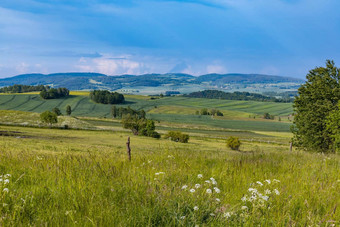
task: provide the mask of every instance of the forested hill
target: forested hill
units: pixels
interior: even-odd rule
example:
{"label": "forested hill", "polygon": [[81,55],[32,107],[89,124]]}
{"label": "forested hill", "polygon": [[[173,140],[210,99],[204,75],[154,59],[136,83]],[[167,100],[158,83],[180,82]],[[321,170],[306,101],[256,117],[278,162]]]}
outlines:
{"label": "forested hill", "polygon": [[235,100],[243,100],[260,101],[264,101],[285,102],[289,102],[293,100],[294,99],[287,98],[289,99],[278,99],[274,97],[267,96],[255,93],[243,92],[232,92],[234,93],[225,92],[217,90],[205,90],[203,91],[195,92],[188,94],[184,95],[185,97],[202,98],[216,99]]}
{"label": "forested hill", "polygon": [[113,76],[108,76],[104,74],[96,73],[56,73],[52,74],[25,74],[16,76],[9,78],[0,79],[0,87],[9,86],[16,84],[29,85],[49,85],[53,87],[65,87],[71,90],[100,89],[115,90],[120,89],[142,87],[165,87],[173,89],[183,88],[183,86],[198,87],[196,90],[208,89],[217,86],[226,88],[233,84],[272,84],[276,84],[285,83],[285,89],[296,89],[303,81],[299,79],[286,77],[252,74],[209,74],[196,77],[188,74],[177,73],[161,74],[127,75]]}

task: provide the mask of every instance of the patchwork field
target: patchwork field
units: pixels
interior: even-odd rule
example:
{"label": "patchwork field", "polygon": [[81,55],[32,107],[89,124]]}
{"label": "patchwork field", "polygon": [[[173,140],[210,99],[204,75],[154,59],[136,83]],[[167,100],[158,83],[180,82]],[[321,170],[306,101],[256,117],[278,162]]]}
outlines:
{"label": "patchwork field", "polygon": [[[290,122],[292,119],[288,117],[293,112],[291,103],[258,102],[250,101],[238,101],[224,100],[202,99],[182,97],[166,97],[158,99],[151,99],[147,96],[140,96],[127,95],[125,104],[116,106],[129,106],[134,109],[144,109],[147,113],[149,118],[161,122],[184,123],[194,125],[202,125],[210,127],[216,127],[228,129],[253,130],[262,131],[277,131],[288,132],[290,127]],[[106,105],[93,103],[88,97],[88,92],[71,92],[71,96],[63,99],[43,100],[36,94],[22,94],[0,95],[0,110],[16,110],[40,113],[57,107],[65,114],[66,105],[71,105],[73,116],[84,117],[110,118],[110,113],[111,105]],[[203,108],[216,108],[220,110],[224,113],[224,117],[199,116],[195,115],[196,111]],[[278,117],[274,120],[263,120],[262,115],[267,112]],[[281,121],[277,121],[279,116]]]}

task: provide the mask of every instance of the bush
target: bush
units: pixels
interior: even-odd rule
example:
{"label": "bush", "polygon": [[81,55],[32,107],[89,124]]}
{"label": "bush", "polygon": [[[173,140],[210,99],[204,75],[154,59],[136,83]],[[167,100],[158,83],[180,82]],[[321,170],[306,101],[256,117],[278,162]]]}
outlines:
{"label": "bush", "polygon": [[50,127],[53,123],[57,123],[58,121],[57,114],[54,113],[49,111],[46,111],[42,113],[41,112],[40,117],[42,122],[50,124]]}
{"label": "bush", "polygon": [[165,136],[165,138],[170,138],[172,141],[184,143],[188,143],[189,137],[189,135],[188,134],[184,134],[178,131],[169,131]]}
{"label": "bush", "polygon": [[57,116],[61,116],[62,114],[59,108],[56,107],[52,109],[52,112],[56,114]]}
{"label": "bush", "polygon": [[234,137],[232,136],[228,138],[227,141],[227,146],[233,150],[239,150],[239,148],[241,144],[241,142],[238,137]]}

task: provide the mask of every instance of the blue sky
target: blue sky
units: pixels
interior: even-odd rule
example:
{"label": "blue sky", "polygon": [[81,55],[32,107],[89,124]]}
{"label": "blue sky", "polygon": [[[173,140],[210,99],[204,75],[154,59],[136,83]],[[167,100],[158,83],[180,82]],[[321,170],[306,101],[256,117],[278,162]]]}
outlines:
{"label": "blue sky", "polygon": [[110,75],[179,72],[197,75],[208,73],[260,73],[304,78],[309,69],[319,66],[323,66],[326,59],[333,59],[338,67],[340,62],[340,0],[159,0],[0,0],[0,77],[8,77],[23,73],[46,73],[78,71],[85,72],[98,72]]}

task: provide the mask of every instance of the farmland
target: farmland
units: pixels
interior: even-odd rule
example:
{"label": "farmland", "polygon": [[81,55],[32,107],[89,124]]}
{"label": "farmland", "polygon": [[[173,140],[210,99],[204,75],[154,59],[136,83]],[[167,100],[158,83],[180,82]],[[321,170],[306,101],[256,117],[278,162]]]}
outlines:
{"label": "farmland", "polygon": [[[129,106],[134,109],[143,109],[147,111],[148,117],[154,120],[162,122],[182,123],[186,122],[192,125],[204,125],[210,127],[217,127],[229,129],[251,130],[264,131],[278,131],[289,132],[290,123],[287,116],[292,113],[292,107],[290,103],[279,103],[265,102],[243,101],[219,100],[203,99],[180,97],[166,97],[158,99],[152,99],[146,96],[130,96],[126,95],[126,104],[116,106]],[[64,114],[67,105],[71,106],[73,116],[84,117],[110,118],[110,105],[106,105],[94,103],[88,98],[88,93],[84,92],[71,92],[71,96],[63,99],[43,100],[36,94],[24,94],[0,95],[0,109],[5,110],[16,110],[40,113],[44,111],[53,109],[55,107],[59,108]],[[224,113],[224,117],[217,117],[213,119],[209,116],[196,116],[194,113],[202,108],[216,108],[220,110]],[[266,112],[279,116],[283,122],[263,120],[262,115]]]}

